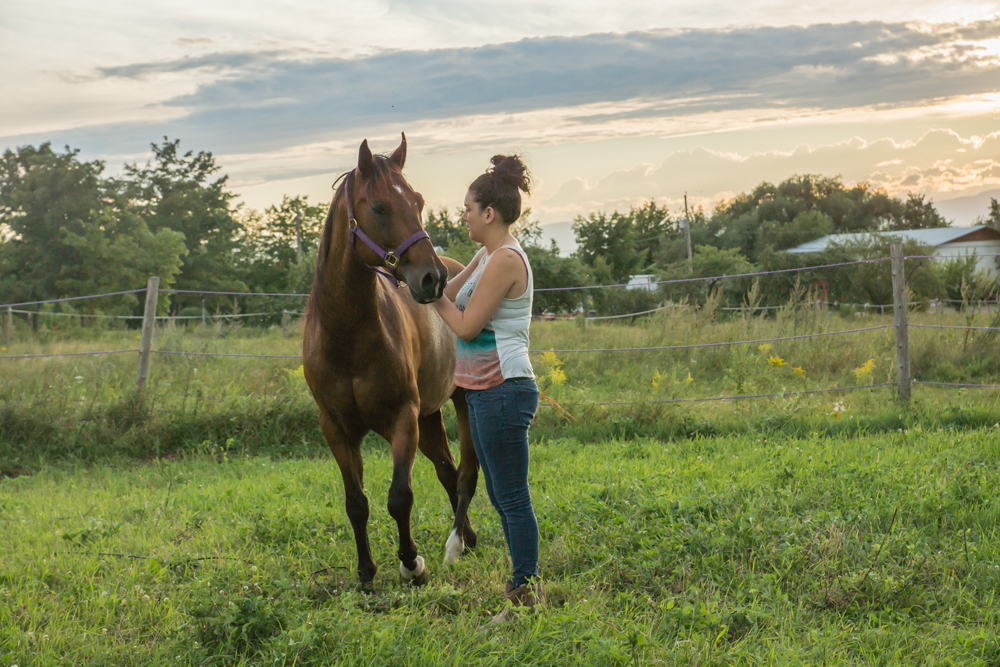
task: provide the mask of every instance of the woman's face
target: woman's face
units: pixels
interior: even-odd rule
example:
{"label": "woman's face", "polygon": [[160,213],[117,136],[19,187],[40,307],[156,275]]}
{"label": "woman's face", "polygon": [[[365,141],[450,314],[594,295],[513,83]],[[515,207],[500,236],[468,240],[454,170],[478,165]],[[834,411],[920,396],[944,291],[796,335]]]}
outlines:
{"label": "woman's face", "polygon": [[466,194],[464,202],[464,212],[462,216],[462,220],[468,227],[470,239],[482,244],[483,234],[489,223],[488,216],[488,211],[491,212],[491,208],[482,209],[479,203],[475,201],[475,196],[471,190]]}

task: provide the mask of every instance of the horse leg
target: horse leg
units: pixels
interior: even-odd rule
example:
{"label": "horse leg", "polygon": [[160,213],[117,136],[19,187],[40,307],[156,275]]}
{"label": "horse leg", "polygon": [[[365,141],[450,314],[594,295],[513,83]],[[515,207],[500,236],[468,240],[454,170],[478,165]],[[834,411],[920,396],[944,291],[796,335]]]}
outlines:
{"label": "horse leg", "polygon": [[393,473],[388,495],[387,509],[390,515],[397,523],[399,534],[398,556],[400,563],[400,575],[403,582],[424,586],[429,580],[429,575],[423,559],[419,554],[411,533],[410,521],[413,499],[411,472],[416,452],[419,435],[419,427],[415,411],[398,420],[393,430],[391,441],[393,461]]}
{"label": "horse leg", "polygon": [[[448,441],[441,412],[440,411],[420,418],[419,425],[419,450],[434,464],[438,479],[448,494],[454,516],[459,517],[458,471]],[[444,566],[454,564],[464,548],[462,533],[472,533],[474,544],[475,536],[467,517],[468,501],[464,504],[465,512],[465,520],[458,519],[448,538]]]}
{"label": "horse leg", "polygon": [[451,399],[456,410],[460,459],[458,467],[457,492],[458,500],[452,534],[449,538],[449,543],[457,542],[460,533],[465,547],[475,548],[478,538],[472,527],[468,515],[469,507],[477,488],[479,465],[473,442],[465,393],[464,389],[456,387]]}
{"label": "horse leg", "polygon": [[344,484],[346,513],[354,531],[358,561],[357,575],[361,586],[370,586],[377,571],[377,567],[372,557],[367,534],[367,524],[369,516],[369,506],[363,485],[363,461],[360,448],[361,438],[350,438],[339,422],[324,410],[320,410],[321,428],[330,449],[341,470]]}

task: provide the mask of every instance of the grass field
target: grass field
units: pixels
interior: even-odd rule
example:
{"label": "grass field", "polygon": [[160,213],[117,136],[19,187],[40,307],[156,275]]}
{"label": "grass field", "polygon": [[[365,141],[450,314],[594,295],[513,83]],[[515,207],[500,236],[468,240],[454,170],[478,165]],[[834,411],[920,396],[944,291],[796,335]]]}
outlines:
{"label": "grass field", "polygon": [[[701,403],[646,402],[879,383],[896,379],[891,329],[803,340],[639,353],[560,353],[534,357],[541,387],[574,417],[543,407],[532,426],[532,488],[542,536],[542,606],[490,631],[508,564],[496,515],[480,489],[471,510],[480,546],[448,571],[440,565],[450,517],[446,497],[425,459],[414,469],[414,535],[431,569],[431,584],[417,591],[397,583],[395,527],[384,508],[390,472],[386,446],[375,436],[366,441],[366,486],[373,509],[369,532],[380,571],[373,594],[356,591],[354,543],[344,512],[341,478],[318,432],[316,412],[295,360],[154,356],[148,394],[134,396],[135,354],[0,362],[0,665],[398,665],[477,664],[698,665],[1000,665],[997,590],[1000,579],[1000,392],[914,386],[912,404],[897,404],[894,386],[827,394]],[[791,307],[777,317],[718,320],[711,312],[684,310],[625,324],[536,323],[532,328],[533,348],[558,349],[669,345],[790,336],[887,324],[891,317],[854,317]],[[1000,348],[992,332],[916,329],[910,335],[915,378],[1000,384]],[[163,350],[296,354],[301,339],[247,326],[162,328],[155,346]],[[22,329],[0,356],[137,347],[136,331],[44,330],[36,337]],[[996,314],[914,314],[916,322],[996,327]]]}
{"label": "grass field", "polygon": [[[544,402],[533,426],[536,437],[571,437],[586,442],[609,438],[652,437],[670,439],[759,431],[798,436],[815,432],[841,436],[890,431],[908,427],[979,427],[1000,422],[1000,390],[914,387],[912,404],[897,406],[895,387],[735,401],[666,404],[659,401],[808,390],[896,382],[894,336],[891,328],[849,334],[754,344],[637,352],[563,353],[533,356],[541,389],[573,415],[572,421]],[[53,461],[100,461],[119,456],[135,459],[222,448],[249,454],[311,456],[324,451],[317,424],[316,411],[295,360],[153,355],[147,393],[141,402],[134,395],[136,354],[131,354],[0,361],[0,473],[13,474],[34,471]],[[711,310],[675,309],[631,323],[613,322],[584,327],[574,322],[538,322],[531,325],[533,349],[621,348],[698,344],[816,334],[892,324],[891,316],[847,317],[806,307],[790,307],[771,318],[735,316],[721,322]],[[994,330],[914,329],[910,331],[912,373],[917,380],[1000,384],[1000,342]],[[155,349],[175,351],[297,355],[301,350],[301,336],[281,337],[280,330],[223,325],[161,328],[156,335]],[[32,333],[23,327],[0,355],[61,353],[137,348],[139,332],[90,328]],[[932,314],[911,312],[911,322],[949,325],[1000,326],[998,312]],[[446,410],[446,422],[453,428],[453,414]]]}
{"label": "grass field", "polygon": [[384,509],[391,465],[382,447],[367,452],[366,485],[373,507],[370,535],[380,571],[372,595],[354,590],[354,545],[343,508],[340,478],[331,460],[205,455],[113,465],[59,465],[0,483],[0,517],[5,543],[0,558],[0,664],[185,665],[689,664],[694,665],[995,665],[1000,663],[998,586],[1000,582],[1000,428],[960,432],[912,430],[859,438],[733,436],[670,442],[642,438],[585,443],[572,439],[546,439],[533,443],[532,487],[541,531],[542,606],[491,631],[487,621],[502,608],[500,583],[509,571],[497,518],[480,492],[472,510],[481,545],[448,571],[440,565],[449,522],[447,500],[426,460],[415,465],[414,535],[433,572],[430,585],[418,591],[397,583],[394,526]]}

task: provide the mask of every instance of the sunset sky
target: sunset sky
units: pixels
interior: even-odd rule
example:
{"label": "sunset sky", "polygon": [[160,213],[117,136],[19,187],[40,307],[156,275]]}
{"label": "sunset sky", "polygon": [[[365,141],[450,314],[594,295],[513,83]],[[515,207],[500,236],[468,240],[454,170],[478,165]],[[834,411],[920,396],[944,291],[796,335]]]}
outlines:
{"label": "sunset sky", "polygon": [[436,0],[262,2],[35,0],[0,4],[0,149],[48,141],[81,149],[81,159],[104,159],[111,173],[150,157],[149,145],[165,136],[182,139],[181,148],[212,151],[244,203],[259,209],[279,201],[283,194],[308,194],[313,202],[329,200],[335,175],[354,165],[360,140],[367,138],[376,152],[392,152],[404,130],[409,140],[408,178],[432,207],[460,205],[467,185],[497,152],[524,152],[537,182],[530,204],[542,224],[565,222],[590,211],[623,209],[651,198],[677,209],[684,195],[707,208],[764,180],[779,181],[796,173],[840,174],[846,183],[868,180],[896,194],[923,192],[937,201],[1000,192],[1000,2],[842,0],[837,3],[607,0],[471,2]]}

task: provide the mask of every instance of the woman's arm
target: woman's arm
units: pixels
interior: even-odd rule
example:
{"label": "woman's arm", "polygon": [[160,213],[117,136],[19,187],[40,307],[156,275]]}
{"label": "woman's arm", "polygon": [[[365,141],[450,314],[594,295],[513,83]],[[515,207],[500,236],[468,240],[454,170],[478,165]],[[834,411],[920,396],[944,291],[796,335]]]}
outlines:
{"label": "woman's arm", "polygon": [[449,281],[444,291],[444,296],[450,300],[454,301],[459,291],[469,277],[474,271],[487,251],[484,246],[477,253],[467,266],[455,275],[449,278]]}
{"label": "woman's arm", "polygon": [[493,256],[483,272],[464,312],[459,310],[450,299],[439,299],[432,304],[447,325],[464,341],[470,341],[480,333],[518,277],[518,271],[526,271],[522,260],[513,250],[500,249]]}

